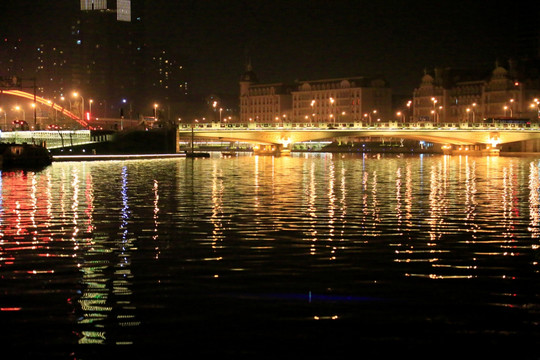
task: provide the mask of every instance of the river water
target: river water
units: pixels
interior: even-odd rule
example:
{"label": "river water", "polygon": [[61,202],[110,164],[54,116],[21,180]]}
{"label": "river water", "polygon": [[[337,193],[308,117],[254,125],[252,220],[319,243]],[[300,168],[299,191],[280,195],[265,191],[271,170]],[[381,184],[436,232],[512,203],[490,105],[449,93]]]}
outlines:
{"label": "river water", "polygon": [[225,159],[214,153],[210,159],[176,159],[76,162],[56,162],[40,172],[3,171],[0,186],[0,315],[2,348],[13,347],[17,358],[93,359],[113,354],[118,358],[139,358],[140,350],[151,350],[157,358],[181,358],[188,354],[245,355],[252,357],[298,355],[375,358],[395,352],[440,358],[451,353],[462,358],[498,358],[501,354],[538,359],[540,305],[539,269],[540,251],[540,157],[475,157],[432,155],[376,155],[296,154],[286,157],[263,157],[243,155]]}

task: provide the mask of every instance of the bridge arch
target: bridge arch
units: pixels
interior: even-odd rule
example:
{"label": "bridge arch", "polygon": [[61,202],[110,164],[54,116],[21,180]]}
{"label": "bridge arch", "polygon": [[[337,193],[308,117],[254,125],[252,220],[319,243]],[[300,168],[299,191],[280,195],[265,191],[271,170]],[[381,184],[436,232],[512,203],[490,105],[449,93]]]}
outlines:
{"label": "bridge arch", "polygon": [[55,110],[56,110],[72,119],[76,121],[82,126],[86,128],[88,127],[88,123],[84,120],[72,112],[66,109],[62,106],[44,98],[35,95],[24,91],[18,90],[0,90],[0,94],[4,94],[16,96],[32,100],[33,102],[34,98],[36,102],[49,106]]}

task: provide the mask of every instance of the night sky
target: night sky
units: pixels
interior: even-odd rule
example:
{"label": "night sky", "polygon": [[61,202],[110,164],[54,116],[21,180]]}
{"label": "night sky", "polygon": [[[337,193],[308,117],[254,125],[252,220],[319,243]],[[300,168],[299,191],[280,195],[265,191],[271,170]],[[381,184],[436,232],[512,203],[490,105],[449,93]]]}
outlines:
{"label": "night sky", "polygon": [[[153,0],[155,7],[148,19],[157,41],[171,41],[179,62],[185,66],[192,92],[204,94],[213,93],[237,94],[239,78],[248,57],[261,82],[270,83],[352,76],[370,76],[381,75],[387,79],[396,94],[410,95],[419,82],[424,70],[439,66],[492,69],[497,59],[504,60],[521,50],[522,44],[515,40],[523,34],[538,33],[540,13],[538,3],[528,4],[517,2],[500,3],[487,1],[367,1],[275,0],[271,1],[239,0],[214,1],[210,0],[182,1]],[[0,9],[3,13],[0,31],[28,31],[31,27],[51,31],[63,21],[65,9],[78,6],[79,1],[3,0]],[[44,4],[49,10],[30,10],[37,4]],[[531,47],[538,50],[538,37],[535,42]]]}

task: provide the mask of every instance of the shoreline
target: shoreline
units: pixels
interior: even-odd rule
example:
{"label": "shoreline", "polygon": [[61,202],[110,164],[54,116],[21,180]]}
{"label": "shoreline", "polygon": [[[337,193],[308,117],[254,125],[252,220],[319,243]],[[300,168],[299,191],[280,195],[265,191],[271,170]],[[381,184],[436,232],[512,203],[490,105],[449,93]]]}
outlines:
{"label": "shoreline", "polygon": [[53,161],[93,161],[116,160],[142,159],[163,158],[185,158],[187,154],[183,153],[177,153],[173,154],[121,154],[99,155],[53,155]]}
{"label": "shoreline", "polygon": [[[98,155],[94,154],[88,155],[53,155],[53,161],[56,162],[79,161],[100,161],[123,160],[154,159],[187,158],[186,153],[182,152],[183,153],[157,154],[108,154]],[[328,151],[318,150],[293,150],[290,154],[321,153],[348,154],[407,154],[412,155],[416,154],[441,155],[446,155],[441,152],[428,151],[426,152],[404,151],[400,152],[396,151],[366,151],[362,152],[358,151],[344,151],[332,150]],[[540,152],[500,152],[497,156],[516,157],[540,157]],[[488,156],[490,155],[474,154],[454,154],[454,156]],[[223,150],[214,150],[210,153],[219,153]],[[250,153],[250,151],[237,151],[240,152]]]}

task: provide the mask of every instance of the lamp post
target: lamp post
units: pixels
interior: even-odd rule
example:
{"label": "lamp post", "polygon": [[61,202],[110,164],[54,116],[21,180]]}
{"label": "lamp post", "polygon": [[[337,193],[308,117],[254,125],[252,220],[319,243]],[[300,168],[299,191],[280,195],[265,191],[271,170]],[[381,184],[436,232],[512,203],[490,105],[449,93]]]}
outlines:
{"label": "lamp post", "polygon": [[84,100],[83,96],[77,93],[78,92],[73,92],[73,97],[80,97],[81,99],[81,119],[85,118],[84,117]]}
{"label": "lamp post", "polygon": [[397,117],[400,118],[402,123],[404,123],[404,113],[403,113],[400,111],[399,110],[396,114]]}
{"label": "lamp post", "polygon": [[509,100],[510,104],[511,117],[513,116],[512,113],[513,115],[514,100],[513,98]]}
{"label": "lamp post", "polygon": [[540,118],[540,100],[537,98],[535,98],[531,104],[530,107],[537,110],[537,117]]}
{"label": "lamp post", "polygon": [[437,116],[436,105],[438,101],[435,97],[432,97],[431,100],[433,103],[433,109],[431,113],[433,114],[433,121],[436,122],[437,122]]}
{"label": "lamp post", "polygon": [[4,110],[5,109],[0,108],[0,112],[4,111],[2,112],[4,112],[4,129],[2,130],[6,131],[7,129],[7,111]]}
{"label": "lamp post", "polygon": [[335,123],[334,111],[335,109],[334,107],[335,99],[332,97],[329,98],[330,103],[330,107],[331,113],[330,117],[333,122]]}
{"label": "lamp post", "polygon": [[37,128],[37,105],[34,101],[31,105],[32,109],[33,109],[34,121],[34,128],[32,129],[36,130]]}
{"label": "lamp post", "polygon": [[219,109],[219,114],[220,124],[222,121],[222,110],[224,109],[220,108]]}
{"label": "lamp post", "polygon": [[466,108],[467,116],[467,121],[469,121],[469,113],[473,112],[472,113],[472,122],[475,123],[475,110],[476,103],[471,104],[471,107]]}
{"label": "lamp post", "polygon": [[92,116],[92,107],[93,99],[89,99],[89,116],[90,120]]}
{"label": "lamp post", "polygon": [[313,99],[310,104],[311,108],[311,111],[310,124],[314,122],[315,114],[314,107],[316,103],[316,100]]}
{"label": "lamp post", "polygon": [[513,115],[512,108],[506,105],[502,108],[504,109],[504,113],[505,117],[507,114],[507,110],[510,110],[510,117],[514,116]]}
{"label": "lamp post", "polygon": [[24,122],[25,120],[25,112],[23,108],[17,105],[15,108],[15,110],[20,111],[22,111],[23,117]]}
{"label": "lamp post", "polygon": [[[216,102],[218,101],[213,101],[212,105],[214,114],[216,113],[218,103]],[[217,115],[214,115],[213,118],[214,120],[212,121],[215,121],[215,116]]]}
{"label": "lamp post", "polygon": [[157,111],[158,105],[156,102],[154,105],[154,121],[157,121]]}

